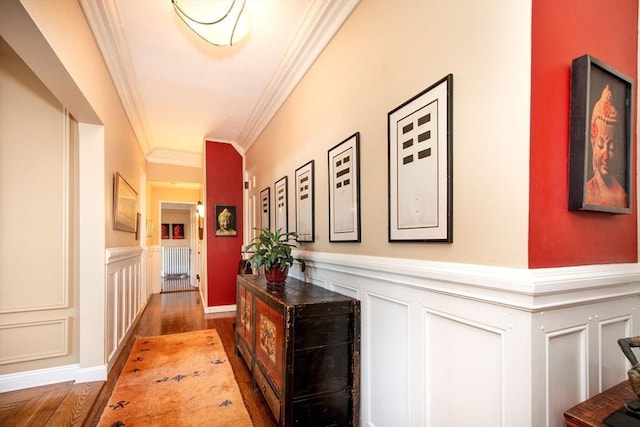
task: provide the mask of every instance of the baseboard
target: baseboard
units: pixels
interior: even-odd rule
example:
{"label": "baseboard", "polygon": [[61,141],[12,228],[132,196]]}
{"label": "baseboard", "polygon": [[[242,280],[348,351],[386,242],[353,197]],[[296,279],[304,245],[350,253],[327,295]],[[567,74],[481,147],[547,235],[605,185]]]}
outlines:
{"label": "baseboard", "polygon": [[226,312],[232,312],[236,310],[236,306],[235,304],[233,305],[215,306],[207,307],[205,308],[205,312],[206,314],[210,314]]}
{"label": "baseboard", "polygon": [[82,383],[98,381],[106,381],[108,376],[107,368],[106,365],[102,365],[86,368],[79,368],[76,373],[75,382],[78,383]]}
{"label": "baseboard", "polygon": [[68,365],[52,368],[48,368],[3,375],[0,376],[0,393],[57,383],[71,381],[75,381],[79,368],[79,364]]}

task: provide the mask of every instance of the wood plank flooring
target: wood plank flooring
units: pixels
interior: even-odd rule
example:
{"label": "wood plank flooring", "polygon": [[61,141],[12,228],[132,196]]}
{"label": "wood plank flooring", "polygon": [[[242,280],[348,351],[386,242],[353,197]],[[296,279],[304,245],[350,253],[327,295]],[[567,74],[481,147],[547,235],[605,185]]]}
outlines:
{"label": "wood plank flooring", "polygon": [[[5,393],[0,393],[0,425],[15,427],[27,426],[32,427],[45,426],[49,427],[95,426],[109,398],[135,339],[140,336],[153,336],[215,328],[220,336],[228,356],[247,409],[254,425],[258,427],[272,427],[277,425],[260,393],[254,392],[248,370],[241,357],[234,355],[234,329],[235,313],[225,313],[205,316],[199,292],[195,291],[154,294],[141,317],[120,356],[114,365],[106,382],[98,382],[79,384],[68,382]],[[210,425],[215,426],[215,421]]]}

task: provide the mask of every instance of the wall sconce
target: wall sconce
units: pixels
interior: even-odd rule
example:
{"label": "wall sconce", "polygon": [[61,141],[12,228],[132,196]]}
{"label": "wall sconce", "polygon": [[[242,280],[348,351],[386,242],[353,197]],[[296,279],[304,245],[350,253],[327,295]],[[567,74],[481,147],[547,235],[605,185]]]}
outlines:
{"label": "wall sconce", "polygon": [[244,37],[249,33],[250,20],[245,8],[246,0],[211,1],[193,0],[172,0],[174,11],[183,22],[202,39],[211,44],[218,46],[230,46]]}
{"label": "wall sconce", "polygon": [[197,210],[198,224],[198,228],[199,240],[203,240],[204,215],[204,206],[201,201],[198,201],[197,206]]}

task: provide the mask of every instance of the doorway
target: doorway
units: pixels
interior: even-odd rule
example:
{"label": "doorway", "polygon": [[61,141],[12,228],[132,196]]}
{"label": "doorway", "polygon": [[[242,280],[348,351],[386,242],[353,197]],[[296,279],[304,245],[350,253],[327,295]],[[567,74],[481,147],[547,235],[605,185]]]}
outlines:
{"label": "doorway", "polygon": [[195,210],[195,203],[173,202],[161,202],[160,210],[162,262],[161,275],[161,292],[168,292],[191,291],[197,289],[197,281],[193,279],[196,274],[193,270],[196,237],[197,231],[194,226],[193,218]]}

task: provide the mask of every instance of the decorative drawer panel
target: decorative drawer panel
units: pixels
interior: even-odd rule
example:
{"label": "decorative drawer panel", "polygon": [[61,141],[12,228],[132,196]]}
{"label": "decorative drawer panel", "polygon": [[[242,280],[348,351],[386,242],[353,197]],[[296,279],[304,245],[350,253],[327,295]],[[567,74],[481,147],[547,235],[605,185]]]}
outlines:
{"label": "decorative drawer panel", "polygon": [[262,299],[256,299],[256,358],[265,368],[269,376],[274,382],[277,389],[282,391],[283,342],[284,334],[284,327],[282,314],[277,312],[266,304]]}

